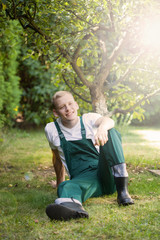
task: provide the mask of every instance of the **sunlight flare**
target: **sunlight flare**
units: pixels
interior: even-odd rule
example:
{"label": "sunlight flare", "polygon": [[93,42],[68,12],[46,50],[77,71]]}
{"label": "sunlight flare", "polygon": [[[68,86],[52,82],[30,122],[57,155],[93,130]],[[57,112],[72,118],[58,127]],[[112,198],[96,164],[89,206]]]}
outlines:
{"label": "sunlight flare", "polygon": [[149,47],[156,48],[160,48],[160,14],[159,16],[151,17],[153,18],[148,18],[146,22],[144,23],[142,37],[142,41],[144,45],[144,46]]}
{"label": "sunlight flare", "polygon": [[160,148],[160,131],[156,130],[137,130],[139,131],[135,131],[140,135],[141,135],[144,140],[146,140],[152,144],[156,146],[159,146]]}

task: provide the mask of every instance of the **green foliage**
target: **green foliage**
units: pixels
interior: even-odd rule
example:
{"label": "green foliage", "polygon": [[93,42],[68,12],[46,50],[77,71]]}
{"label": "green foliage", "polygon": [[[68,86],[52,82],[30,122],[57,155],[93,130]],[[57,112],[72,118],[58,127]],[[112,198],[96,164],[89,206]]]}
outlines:
{"label": "green foliage", "polygon": [[29,57],[24,60],[21,64],[19,70],[21,78],[21,83],[22,93],[20,110],[26,122],[33,123],[37,125],[51,121],[53,117],[52,110],[51,99],[54,93],[58,90],[64,90],[64,83],[60,84],[59,79],[56,78],[56,73],[54,70],[54,63],[50,65],[43,65],[40,60]]}
{"label": "green foliage", "polygon": [[144,106],[144,111],[145,109],[144,116],[145,117],[144,120],[142,122],[138,122],[137,119],[134,119],[132,122],[132,124],[140,126],[140,125],[153,126],[159,126],[160,122],[159,120],[160,118],[160,95],[157,95],[152,98],[150,102],[146,102],[146,104]]}
{"label": "green foliage", "polygon": [[0,34],[0,39],[1,37],[0,44],[0,95],[0,126],[1,128],[4,124],[8,125],[12,125],[13,124],[13,120],[17,114],[19,106],[19,104],[21,93],[19,86],[19,82],[20,78],[17,75],[18,61],[17,59],[20,53],[21,43],[20,35],[22,31],[22,30],[18,22],[19,21],[7,21],[0,24],[2,28]]}
{"label": "green foliage", "polygon": [[[120,121],[130,122],[131,118],[136,118],[141,121],[144,117],[144,112],[143,110],[145,102],[160,87],[158,79],[159,63],[160,60],[155,48],[147,48],[142,37],[143,26],[149,17],[158,13],[158,2],[153,0],[131,1],[109,1],[103,0],[99,1],[89,0],[62,0],[58,1],[44,0],[27,1],[23,0],[17,0],[15,5],[13,1],[7,0],[3,0],[2,9],[6,11],[6,16],[11,19],[18,19],[24,29],[23,40],[23,45],[26,50],[21,61],[21,66],[25,66],[20,74],[23,91],[21,111],[26,119],[37,124],[47,121],[51,118],[51,113],[49,109],[49,100],[51,96],[51,92],[61,89],[70,89],[78,100],[83,109],[80,111],[92,110],[92,106],[100,99],[103,94],[106,98],[106,104],[109,110],[117,113],[116,118]],[[124,38],[126,31],[128,35],[126,42],[121,50],[117,55],[115,54],[119,47],[118,42]],[[95,95],[91,90],[99,88],[99,95]],[[138,58],[143,51],[143,55]],[[113,62],[110,60],[114,56]],[[24,75],[27,75],[27,81]],[[134,61],[137,57],[138,61]]]}
{"label": "green foliage", "polygon": [[4,101],[2,97],[2,93],[6,92],[5,91],[4,86],[5,85],[4,82],[3,70],[2,61],[2,56],[0,53],[0,90],[1,94],[0,99],[0,128],[2,127],[4,122],[5,118],[4,114],[2,114],[3,105],[3,101]]}

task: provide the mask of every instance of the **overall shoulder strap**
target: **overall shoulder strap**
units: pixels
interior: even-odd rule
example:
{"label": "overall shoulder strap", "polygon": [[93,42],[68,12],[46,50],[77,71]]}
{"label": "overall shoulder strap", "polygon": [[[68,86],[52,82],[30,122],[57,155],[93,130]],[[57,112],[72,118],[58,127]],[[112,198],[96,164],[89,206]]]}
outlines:
{"label": "overall shoulder strap", "polygon": [[57,121],[54,122],[58,132],[60,139],[61,140],[65,139],[65,137],[61,130]]}
{"label": "overall shoulder strap", "polygon": [[86,138],[86,131],[83,123],[82,116],[80,118],[81,130],[81,134],[83,139]]}

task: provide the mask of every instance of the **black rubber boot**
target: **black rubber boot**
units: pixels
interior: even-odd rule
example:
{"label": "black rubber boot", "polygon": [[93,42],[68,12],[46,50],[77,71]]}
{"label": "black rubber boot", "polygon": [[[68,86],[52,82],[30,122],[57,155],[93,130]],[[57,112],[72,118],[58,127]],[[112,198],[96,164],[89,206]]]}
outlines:
{"label": "black rubber boot", "polygon": [[117,190],[118,195],[117,197],[117,201],[119,205],[125,205],[123,206],[134,204],[134,202],[128,192],[128,177],[115,177],[116,188]]}
{"label": "black rubber boot", "polygon": [[88,214],[80,204],[73,202],[64,202],[60,204],[51,204],[47,206],[46,211],[47,216],[52,220],[67,220],[79,218],[88,218],[89,216]]}

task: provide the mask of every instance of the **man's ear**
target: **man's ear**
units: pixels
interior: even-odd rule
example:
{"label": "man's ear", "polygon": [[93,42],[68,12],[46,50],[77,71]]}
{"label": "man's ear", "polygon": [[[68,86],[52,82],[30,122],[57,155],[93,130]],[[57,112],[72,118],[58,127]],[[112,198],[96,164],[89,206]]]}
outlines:
{"label": "man's ear", "polygon": [[55,109],[53,109],[53,113],[55,117],[58,117],[59,116]]}
{"label": "man's ear", "polygon": [[79,108],[79,106],[77,102],[75,102],[77,106],[77,111]]}

